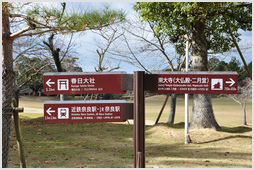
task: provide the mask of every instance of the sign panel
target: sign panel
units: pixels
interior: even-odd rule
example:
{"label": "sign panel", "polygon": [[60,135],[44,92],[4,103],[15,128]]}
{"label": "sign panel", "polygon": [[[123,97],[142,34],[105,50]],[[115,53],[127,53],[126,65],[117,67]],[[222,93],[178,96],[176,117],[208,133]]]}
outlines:
{"label": "sign panel", "polygon": [[[100,122],[123,122],[127,120],[126,111],[128,114],[132,114],[132,103],[126,103],[126,101],[118,100],[111,100],[107,101],[79,101],[46,101],[44,104],[44,123],[77,123]],[[131,115],[129,118],[133,117]]]}
{"label": "sign panel", "polygon": [[162,72],[158,73],[158,90],[152,92],[155,93],[170,93],[185,94],[183,93],[190,94],[235,94],[237,93],[237,89],[238,75],[236,72]]}
{"label": "sign panel", "polygon": [[125,72],[121,72],[101,73],[94,73],[74,72],[62,72],[58,73],[46,73],[43,75],[43,79],[44,93],[48,95],[59,94],[90,94],[117,93],[123,93],[127,92],[121,89],[122,79],[122,74],[126,74]]}

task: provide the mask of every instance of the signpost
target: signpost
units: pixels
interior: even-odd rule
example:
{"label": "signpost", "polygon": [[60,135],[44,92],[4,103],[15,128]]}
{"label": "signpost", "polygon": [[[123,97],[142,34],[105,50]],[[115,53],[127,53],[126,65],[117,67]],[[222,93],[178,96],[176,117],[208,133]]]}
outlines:
{"label": "signpost", "polygon": [[91,94],[114,93],[124,93],[128,90],[134,90],[134,103],[128,103],[125,101],[120,100],[96,101],[48,101],[44,103],[44,121],[47,123],[74,123],[97,122],[122,122],[128,119],[134,119],[134,168],[145,168],[145,102],[144,91],[147,90],[154,93],[201,94],[233,94],[237,93],[237,72],[160,72],[156,74],[147,74],[143,71],[136,71],[133,76],[122,72],[98,73],[70,73],[66,72],[56,73],[45,73],[43,82],[44,84],[44,93],[49,95],[56,94]]}
{"label": "signpost", "polygon": [[132,108],[133,103],[127,103],[123,100],[109,100],[107,101],[48,101],[44,103],[44,119],[45,123],[80,123],[103,122],[123,122],[128,119],[132,119],[133,112]]}
{"label": "signpost", "polygon": [[158,89],[157,91],[153,91],[153,93],[164,93],[169,94],[167,93],[186,94],[236,94],[237,92],[237,80],[238,76],[236,72],[203,72],[199,71],[201,72],[160,72],[156,75],[158,75]]}

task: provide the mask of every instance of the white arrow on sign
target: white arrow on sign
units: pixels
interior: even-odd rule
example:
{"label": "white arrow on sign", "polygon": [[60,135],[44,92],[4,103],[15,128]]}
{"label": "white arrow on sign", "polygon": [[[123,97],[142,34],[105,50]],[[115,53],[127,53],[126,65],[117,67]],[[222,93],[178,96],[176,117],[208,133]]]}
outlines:
{"label": "white arrow on sign", "polygon": [[226,83],[232,83],[229,85],[230,87],[235,84],[235,82],[232,78],[228,78],[232,81],[226,81]]}
{"label": "white arrow on sign", "polygon": [[52,115],[50,114],[55,112],[55,110],[51,110],[50,111],[51,107],[46,111],[50,116]]}
{"label": "white arrow on sign", "polygon": [[47,79],[49,80],[45,83],[50,87],[51,87],[51,84],[55,84],[55,82],[50,82],[51,79]]}

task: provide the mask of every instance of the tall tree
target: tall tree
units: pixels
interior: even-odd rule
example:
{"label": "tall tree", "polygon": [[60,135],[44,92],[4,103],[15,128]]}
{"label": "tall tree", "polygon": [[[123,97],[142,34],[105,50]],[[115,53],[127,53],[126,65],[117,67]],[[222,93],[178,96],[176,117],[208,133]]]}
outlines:
{"label": "tall tree", "polygon": [[[177,44],[177,49],[180,53],[184,51],[184,44],[186,40],[182,37],[185,37],[188,30],[190,34],[192,47],[191,51],[192,55],[192,67],[193,71],[208,71],[207,65],[208,63],[207,57],[208,53],[216,53],[228,51],[231,48],[235,46],[230,36],[229,30],[225,24],[225,18],[229,24],[230,22],[231,29],[237,41],[240,41],[238,30],[241,29],[245,31],[251,31],[252,27],[252,4],[245,2],[150,2],[139,2],[134,5],[134,9],[139,13],[143,20],[149,21],[153,23],[158,34],[167,35],[171,36],[171,41]],[[191,126],[197,128],[214,128],[218,130],[221,129],[214,117],[210,95],[202,94],[194,94]]]}
{"label": "tall tree", "polygon": [[38,3],[12,2],[2,2],[2,45],[3,49],[2,56],[3,54],[2,71],[2,95],[3,93],[2,102],[2,167],[7,167],[8,163],[9,144],[10,136],[11,119],[13,110],[12,105],[14,71],[13,70],[13,41],[17,38],[25,36],[41,35],[48,32],[62,33],[79,32],[94,29],[98,29],[123,20],[124,16],[123,12],[111,10],[103,10],[99,12],[95,11],[89,12],[82,12],[74,10],[70,11],[66,11],[66,3],[61,3],[61,7],[55,7],[56,3],[46,6],[42,4]]}

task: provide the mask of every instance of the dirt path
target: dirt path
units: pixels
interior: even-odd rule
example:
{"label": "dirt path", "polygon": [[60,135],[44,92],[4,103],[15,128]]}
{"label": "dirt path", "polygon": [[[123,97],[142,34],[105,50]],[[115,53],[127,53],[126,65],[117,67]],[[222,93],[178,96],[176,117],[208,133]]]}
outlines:
{"label": "dirt path", "polygon": [[24,113],[42,113],[45,111],[43,109],[39,109],[27,107],[24,107]]}

